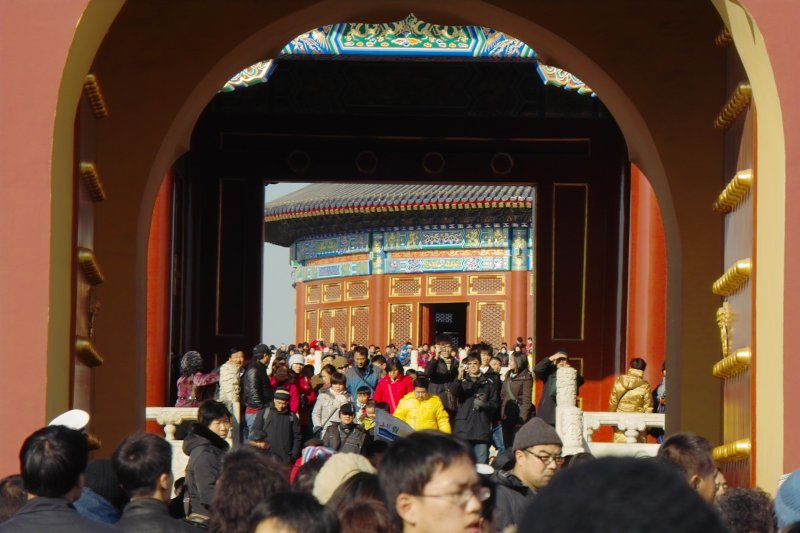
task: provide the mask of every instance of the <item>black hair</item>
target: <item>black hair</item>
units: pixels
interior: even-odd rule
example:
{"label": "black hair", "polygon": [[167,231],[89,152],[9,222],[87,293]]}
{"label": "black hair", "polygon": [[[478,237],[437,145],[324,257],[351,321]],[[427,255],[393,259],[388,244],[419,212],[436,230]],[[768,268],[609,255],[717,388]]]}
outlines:
{"label": "black hair", "polygon": [[13,516],[27,501],[28,495],[23,486],[23,481],[20,475],[16,474],[5,477],[0,482],[0,523],[4,522]]}
{"label": "black hair", "polygon": [[487,343],[483,342],[474,347],[473,345],[473,349],[479,353],[486,352],[491,356],[493,355],[493,349],[491,345]]}
{"label": "black hair", "polygon": [[371,391],[370,387],[366,386],[359,386],[356,392],[357,395],[362,393],[367,394],[369,395]]}
{"label": "black hair", "polygon": [[444,334],[440,334],[435,337],[435,344],[445,344],[451,346],[452,346],[452,339],[450,335]]}
{"label": "black hair", "polygon": [[399,525],[401,521],[396,508],[397,499],[400,494],[420,495],[426,485],[437,471],[447,468],[459,461],[465,460],[474,463],[471,448],[464,442],[438,431],[425,430],[411,434],[405,438],[395,441],[383,456],[378,474],[380,486],[384,492],[387,507],[392,518]]}
{"label": "black hair", "polygon": [[339,520],[332,510],[320,504],[315,497],[309,494],[294,492],[284,492],[275,494],[257,505],[251,514],[249,522],[250,531],[255,531],[261,521],[271,518],[276,520],[286,528],[290,528],[297,532],[308,533],[339,533],[340,529]]}
{"label": "black hair", "polygon": [[244,356],[244,351],[237,347],[233,347],[229,349],[229,357],[235,354],[235,353],[242,352]]}
{"label": "black hair", "polygon": [[389,404],[386,402],[378,402],[374,405],[376,409],[380,409],[389,412],[390,408]]}
{"label": "black hair", "polygon": [[413,380],[413,387],[416,388],[425,388],[427,391],[429,384],[429,380],[427,377],[423,376],[419,376]]}
{"label": "black hair", "polygon": [[528,359],[525,353],[519,352],[514,352],[510,354],[510,358],[514,358],[516,368],[514,372],[519,373],[528,368]]}
{"label": "black hair", "polygon": [[479,363],[479,365],[481,361],[479,353],[472,351],[474,352],[471,352],[464,358],[463,363],[465,365],[470,363],[471,362],[475,361]]}
{"label": "black hair", "polygon": [[646,369],[647,364],[645,360],[641,358],[635,358],[630,361],[630,368],[635,369],[643,371]]}
{"label": "black hair", "polygon": [[338,371],[332,373],[330,379],[331,385],[346,385],[347,380],[344,374]]}
{"label": "black hair", "polygon": [[262,452],[246,445],[229,453],[224,457],[220,476],[215,486],[212,504],[212,517],[208,527],[212,531],[223,531],[227,533],[246,533],[249,529],[249,520],[257,502],[262,501],[275,494],[289,489],[288,477],[286,467]]}
{"label": "black hair", "polygon": [[364,500],[370,500],[383,501],[383,494],[376,474],[365,472],[360,472],[353,475],[337,487],[326,504],[327,507],[335,510],[345,506],[350,502]]}
{"label": "black hair", "polygon": [[156,489],[160,476],[165,473],[170,474],[171,470],[172,448],[168,442],[161,437],[154,434],[138,433],[124,439],[114,452],[112,456],[112,465],[122,487],[129,497],[144,496],[150,496]]}
{"label": "black hair", "polygon": [[603,532],[623,530],[627,533],[722,533],[726,531],[713,509],[672,469],[653,459],[604,457],[562,470],[547,486],[540,490],[530,504],[518,525],[518,531],[529,533],[549,533],[557,531]]}
{"label": "black hair", "polygon": [[744,488],[739,487],[729,489],[716,500],[715,506],[723,522],[731,533],[768,532],[777,530],[774,517],[774,508],[770,496],[760,488]]}
{"label": "black hair", "polygon": [[667,438],[661,445],[656,456],[661,460],[676,467],[687,480],[693,476],[708,477],[715,473],[716,469],[711,456],[711,446],[707,438],[691,433],[677,433]]}
{"label": "black hair", "polygon": [[410,368],[405,371],[405,375],[408,376],[416,376],[419,374],[416,369]]}
{"label": "black hair", "polygon": [[394,370],[398,371],[402,374],[404,370],[402,365],[399,360],[395,358],[392,358],[387,362],[385,371],[388,372]]}
{"label": "black hair", "polygon": [[78,482],[87,465],[89,449],[87,439],[83,433],[60,425],[53,425],[37,430],[24,441],[19,454],[21,475],[25,490],[34,495],[43,497],[58,498],[65,496]]}
{"label": "black hair", "polygon": [[198,408],[197,420],[199,424],[207,428],[213,421],[225,418],[230,418],[231,414],[227,407],[222,403],[212,399],[203,401]]}
{"label": "black hair", "polygon": [[331,364],[327,364],[323,366],[322,367],[320,371],[321,372],[323,371],[328,372],[329,375],[332,375],[337,372],[337,369]]}
{"label": "black hair", "polygon": [[377,403],[374,399],[370,399],[366,402],[365,406],[368,408],[376,408],[377,404]]}
{"label": "black hair", "polygon": [[329,457],[327,456],[320,456],[312,459],[300,466],[297,471],[292,486],[292,492],[300,492],[308,494],[312,494],[315,481],[319,472]]}
{"label": "black hair", "polygon": [[387,364],[387,358],[382,355],[378,354],[373,356],[372,355],[371,362],[374,364]]}
{"label": "black hair", "polygon": [[365,356],[363,357],[368,357],[368,350],[366,347],[362,346],[358,346],[353,350],[354,354],[359,354]]}

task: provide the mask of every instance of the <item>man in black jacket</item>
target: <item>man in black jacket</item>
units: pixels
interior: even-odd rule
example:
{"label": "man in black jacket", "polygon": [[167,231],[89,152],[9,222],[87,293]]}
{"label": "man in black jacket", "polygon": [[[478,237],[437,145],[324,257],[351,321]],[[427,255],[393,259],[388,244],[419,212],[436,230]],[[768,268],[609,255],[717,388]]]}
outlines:
{"label": "man in black jacket", "polygon": [[337,452],[360,454],[362,451],[367,441],[367,433],[359,426],[354,423],[354,409],[351,403],[345,403],[340,407],[339,412],[340,422],[334,422],[329,425],[323,437],[323,445]]}
{"label": "man in black jacket", "polygon": [[438,395],[445,409],[450,416],[452,426],[454,421],[453,419],[458,408],[458,402],[455,393],[456,382],[459,378],[459,361],[453,356],[452,341],[449,335],[437,335],[434,348],[435,354],[425,367],[425,376],[430,380],[429,389],[430,394]]}
{"label": "man in black jacket", "polygon": [[121,531],[116,527],[85,518],[78,514],[72,504],[80,496],[82,482],[81,477],[87,464],[89,448],[84,433],[59,425],[44,427],[33,433],[24,441],[19,455],[22,481],[30,499],[10,519],[0,525],[0,533],[39,533],[54,531],[61,533],[110,532]]}
{"label": "man in black jacket", "polygon": [[253,349],[253,358],[243,377],[242,390],[242,402],[245,407],[245,422],[242,426],[242,440],[247,441],[248,433],[254,422],[257,415],[264,407],[269,405],[273,398],[273,391],[267,371],[267,366],[272,354],[271,350],[264,344],[258,344]]}
{"label": "man in black jacket", "polygon": [[[569,366],[568,357],[567,353],[563,351],[558,351],[551,356],[540,361],[534,366],[534,375],[543,382],[542,392],[537,407],[537,416],[552,426],[556,424],[555,416],[556,412],[556,376],[558,368]],[[579,387],[584,383],[584,379],[579,373],[577,379],[577,387]]]}
{"label": "man in black jacket", "polygon": [[499,471],[494,474],[493,479],[496,484],[496,501],[495,506],[497,521],[496,527],[498,531],[506,530],[507,526],[519,524],[525,510],[537,491],[548,485],[563,463],[562,454],[562,441],[554,429],[540,418],[533,418],[521,427],[515,437],[512,449],[514,464],[510,472]]}
{"label": "man in black jacket", "polygon": [[498,387],[492,379],[481,373],[480,366],[480,357],[477,353],[473,352],[465,358],[462,370],[466,368],[467,376],[457,382],[456,393],[460,406],[455,418],[454,436],[464,439],[472,445],[477,463],[488,463],[488,446],[491,440],[492,427],[500,405]]}
{"label": "man in black jacket", "polygon": [[112,457],[112,464],[121,486],[131,500],[125,507],[120,521],[115,525],[124,531],[133,533],[146,531],[151,533],[186,532],[198,531],[187,523],[171,517],[167,506],[170,496],[172,481],[171,461],[172,457],[172,447],[162,437],[152,434],[139,433],[128,437],[117,447]]}
{"label": "man in black jacket", "polygon": [[252,445],[266,451],[282,462],[288,464],[293,462],[300,456],[302,440],[300,424],[296,415],[289,410],[290,393],[284,389],[277,389],[274,394],[272,406],[262,409],[258,414],[249,435],[249,440]]}

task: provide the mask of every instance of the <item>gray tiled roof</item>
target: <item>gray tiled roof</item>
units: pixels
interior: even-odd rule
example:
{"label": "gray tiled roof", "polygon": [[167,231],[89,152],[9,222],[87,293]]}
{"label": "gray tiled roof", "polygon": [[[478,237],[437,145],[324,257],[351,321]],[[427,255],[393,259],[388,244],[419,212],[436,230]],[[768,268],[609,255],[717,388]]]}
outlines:
{"label": "gray tiled roof", "polygon": [[489,185],[373,184],[314,184],[267,203],[265,207],[266,222],[326,214],[410,210],[453,208],[457,209],[519,207],[530,204],[534,186],[508,185]]}

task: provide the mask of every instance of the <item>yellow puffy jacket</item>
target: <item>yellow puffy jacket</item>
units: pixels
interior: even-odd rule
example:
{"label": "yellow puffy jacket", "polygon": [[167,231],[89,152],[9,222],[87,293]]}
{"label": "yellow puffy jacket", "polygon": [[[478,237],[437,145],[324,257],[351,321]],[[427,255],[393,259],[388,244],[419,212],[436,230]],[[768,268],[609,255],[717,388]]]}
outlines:
{"label": "yellow puffy jacket", "polygon": [[618,377],[613,387],[609,401],[609,411],[616,412],[643,413],[649,413],[653,411],[653,402],[650,385],[643,377],[643,371],[631,368],[625,375]]}
{"label": "yellow puffy jacket", "polygon": [[418,400],[412,391],[401,399],[393,415],[409,424],[415,430],[433,429],[446,433],[451,433],[451,429],[449,417],[439,397],[435,395],[431,395],[423,401]]}

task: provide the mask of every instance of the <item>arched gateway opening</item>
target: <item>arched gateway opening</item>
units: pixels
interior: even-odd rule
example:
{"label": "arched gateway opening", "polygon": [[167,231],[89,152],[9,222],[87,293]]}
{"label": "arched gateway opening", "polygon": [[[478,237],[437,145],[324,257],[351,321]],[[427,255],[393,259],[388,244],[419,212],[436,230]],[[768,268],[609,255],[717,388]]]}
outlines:
{"label": "arched gateway opening", "polygon": [[[296,276],[296,336],[263,340],[275,343],[327,338],[328,342],[373,344],[432,343],[435,333],[447,331],[466,343],[514,344],[515,338],[533,338],[539,360],[563,348],[587,380],[580,393],[586,410],[604,410],[611,382],[626,366],[629,164],[624,140],[613,118],[591,89],[571,74],[545,64],[528,45],[494,30],[470,26],[436,26],[411,16],[392,24],[339,24],[305,33],[288,44],[276,60],[257,64],[233,79],[209,104],[194,129],[190,150],[173,170],[177,227],[173,293],[172,368],[182,352],[198,348],[214,367],[224,361],[231,346],[252,346],[261,340],[259,252],[262,240],[291,247]],[[259,221],[263,211],[258,192],[264,182],[317,182],[282,205],[268,206],[264,232]],[[657,383],[663,354],[648,354]],[[293,307],[294,302],[273,302],[268,295],[266,304]]]}
{"label": "arched gateway opening", "polygon": [[[187,19],[186,4],[159,5],[157,17],[148,3],[125,3],[98,52],[93,66],[113,113],[98,126],[92,142],[109,197],[96,207],[94,247],[106,278],[99,295],[104,304],[96,324],[94,342],[107,361],[95,371],[93,396],[96,426],[109,443],[141,424],[145,388],[147,247],[153,201],[167,171],[189,146],[189,137],[200,114],[221,85],[237,70],[264,57],[275,57],[286,41],[311,27],[340,20],[398,20],[412,10],[425,20],[478,24],[498,28],[534,45],[559,65],[578,74],[600,93],[624,135],[630,157],[652,181],[663,217],[669,262],[667,347],[674,388],[681,393],[671,399],[670,419],[673,426],[703,432],[721,443],[719,382],[707,371],[718,358],[719,334],[712,320],[720,300],[709,293],[708,283],[721,274],[721,219],[707,208],[726,180],[722,159],[723,138],[708,125],[725,100],[726,53],[711,44],[721,22],[713,6],[689,1],[678,10],[665,10],[660,6],[644,6],[634,14],[620,6],[598,6],[588,2],[576,11],[557,6],[500,6],[482,2],[444,2],[433,8],[423,3],[384,4],[379,12],[358,2],[319,2],[297,11],[276,4],[239,6],[227,10],[223,18],[215,8],[191,10],[191,33],[173,31]],[[767,58],[765,48],[756,38],[753,51],[748,46],[746,12],[728,2],[713,2],[731,26],[736,44],[754,55],[745,57],[748,75],[759,72],[753,57]],[[50,359],[69,360],[65,342],[56,342],[73,312],[69,305],[57,305],[63,293],[51,288]],[[48,410],[70,403],[66,376],[56,376],[60,364],[49,369]],[[760,94],[766,106],[759,109],[759,120],[775,114],[774,81],[770,70]],[[774,276],[761,293],[757,304],[775,310],[781,275]],[[761,355],[780,357],[782,345],[769,327],[757,330],[763,346],[776,348]],[[771,261],[763,264],[781,274],[782,247],[761,250]],[[53,210],[53,228],[69,225],[62,212],[65,206],[59,199]],[[759,387],[772,400],[757,404],[765,415],[782,389]],[[782,211],[761,211],[775,228],[782,235]],[[58,154],[69,152],[73,137],[61,134],[55,139]],[[62,185],[65,166],[54,160],[53,180]],[[72,124],[72,115],[56,118],[62,132]],[[773,198],[783,181],[766,181]],[[652,28],[670,28],[674,39],[666,39]],[[88,57],[83,49],[71,52],[79,63]],[[783,143],[759,144],[759,154]],[[131,402],[108,402],[122,392]],[[776,463],[764,454],[764,463],[774,473]],[[62,264],[64,247],[53,246]],[[74,74],[77,64],[70,59],[67,70]],[[759,224],[759,235],[773,226]],[[760,314],[759,322],[774,315]]]}

